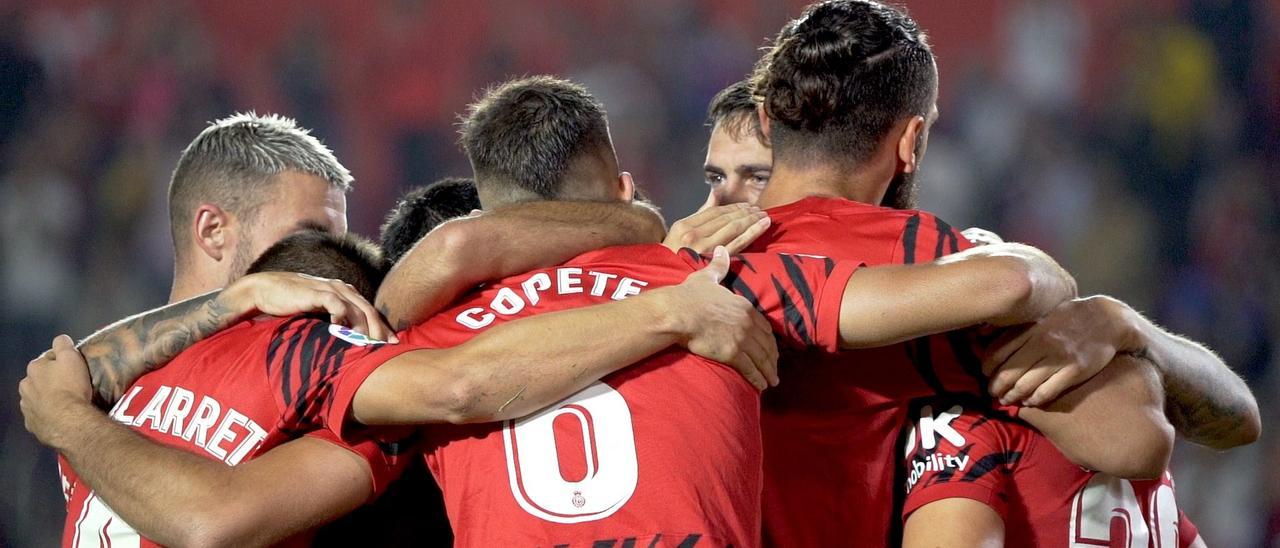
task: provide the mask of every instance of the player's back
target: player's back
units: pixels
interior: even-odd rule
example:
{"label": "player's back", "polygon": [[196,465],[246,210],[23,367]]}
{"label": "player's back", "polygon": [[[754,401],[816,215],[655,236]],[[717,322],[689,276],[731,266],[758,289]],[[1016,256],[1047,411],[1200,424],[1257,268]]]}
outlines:
{"label": "player's back", "polygon": [[[983,386],[979,360],[972,354],[966,334],[946,334],[882,348],[847,352],[832,356],[811,352],[784,352],[779,368],[781,385],[764,393],[762,420],[765,458],[764,519],[765,544],[778,546],[885,545],[892,539],[894,467],[891,456],[910,399],[948,391],[979,393]],[[841,199],[813,197],[767,210],[773,225],[749,250],[755,252],[813,254],[874,265],[923,263],[972,246],[946,223],[926,212],[883,208]]]}
{"label": "player's back", "polygon": [[[430,428],[428,459],[443,491],[458,546],[532,545],[721,546],[753,546],[758,544],[761,471],[758,392],[730,368],[673,348],[607,377],[579,393],[530,416],[501,424]],[[496,282],[406,335],[433,346],[454,346],[500,321],[620,299],[647,289],[678,283],[702,264],[696,256],[674,254],[660,246],[634,246],[591,252],[561,266]],[[831,269],[812,259],[805,267],[813,276],[806,282],[819,285]],[[763,259],[754,264],[755,271],[781,272],[782,266],[768,267]],[[771,321],[785,321],[776,297],[772,306]],[[764,282],[745,281],[765,294]],[[738,263],[738,272],[751,280],[756,279]]]}
{"label": "player's back", "polygon": [[[110,417],[152,441],[234,466],[306,432],[336,442],[336,438],[316,422],[323,415],[317,406],[332,377],[339,372],[344,359],[363,356],[369,339],[346,328],[300,316],[291,318],[270,318],[244,321],[190,347],[164,367],[141,376],[109,412]],[[68,514],[64,531],[63,546],[157,546],[140,536],[96,496],[60,457]],[[364,448],[373,451],[373,443]]]}
{"label": "player's back", "polygon": [[[1199,537],[1196,527],[1177,507],[1172,476],[1167,471],[1154,480],[1127,480],[1086,470],[1070,461],[1031,426],[965,398],[942,397],[916,402],[911,427],[906,431],[904,460],[906,496],[902,510],[904,519],[923,506],[945,499],[960,498],[983,502],[1003,519],[1007,546],[1033,546],[1049,548],[1071,548],[1087,546],[1116,546],[1130,548],[1187,548]],[[950,524],[923,523],[924,528],[946,527]]]}

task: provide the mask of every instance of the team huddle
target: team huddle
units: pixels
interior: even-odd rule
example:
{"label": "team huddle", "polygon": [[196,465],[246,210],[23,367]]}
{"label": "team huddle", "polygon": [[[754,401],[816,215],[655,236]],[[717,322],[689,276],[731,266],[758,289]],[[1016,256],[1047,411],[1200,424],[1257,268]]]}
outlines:
{"label": "team huddle", "polygon": [[[1243,381],[1209,349],[1165,331],[1122,302],[1102,296],[1079,298],[1073,277],[1044,252],[974,228],[962,232],[915,206],[914,183],[937,112],[938,71],[927,38],[905,11],[870,0],[825,0],[782,27],[748,78],[717,93],[708,109],[707,204],[669,228],[618,163],[604,108],[582,85],[548,75],[516,79],[493,86],[464,112],[460,139],[474,173],[410,191],[389,214],[377,244],[347,233],[346,200],[354,178],[324,145],[286,117],[239,114],[210,124],[183,152],[170,182],[169,204],[176,265],[169,305],[118,322],[76,344],[64,334],[30,364],[20,390],[27,429],[57,451],[67,509],[63,546],[249,545],[335,543],[330,521],[355,529],[404,529],[403,544],[478,546],[1117,546],[1162,548],[1206,545],[1177,506],[1168,465],[1175,435],[1221,450],[1253,442],[1261,431],[1257,404]],[[435,485],[397,479],[424,465]]]}

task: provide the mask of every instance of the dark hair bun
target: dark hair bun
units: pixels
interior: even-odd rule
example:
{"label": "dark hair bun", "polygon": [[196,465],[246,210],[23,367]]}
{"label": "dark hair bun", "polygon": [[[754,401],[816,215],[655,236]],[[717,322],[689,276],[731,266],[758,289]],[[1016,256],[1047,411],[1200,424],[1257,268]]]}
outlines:
{"label": "dark hair bun", "polygon": [[807,16],[797,21],[789,34],[780,40],[773,54],[773,83],[766,104],[771,117],[794,128],[820,132],[827,121],[838,114],[852,84],[867,70],[869,60],[893,48],[898,37],[892,27],[886,26],[876,5],[858,2],[833,3],[816,5]]}

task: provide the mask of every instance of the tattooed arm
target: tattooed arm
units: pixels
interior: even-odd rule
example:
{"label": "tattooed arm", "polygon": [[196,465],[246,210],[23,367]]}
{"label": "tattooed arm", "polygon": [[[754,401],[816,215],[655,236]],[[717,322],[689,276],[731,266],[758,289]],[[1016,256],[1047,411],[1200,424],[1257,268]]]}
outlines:
{"label": "tattooed arm", "polygon": [[1131,315],[1136,328],[1134,349],[1127,352],[1152,361],[1163,377],[1166,401],[1165,407],[1166,415],[1179,434],[1192,442],[1220,450],[1253,443],[1261,435],[1261,420],[1257,401],[1246,383],[1211,350],[1195,342],[1166,331],[1125,305]]}
{"label": "tattooed arm", "polygon": [[1126,354],[1146,359],[1159,373],[1164,385],[1165,413],[1179,434],[1193,442],[1217,449],[1225,449],[1254,442],[1260,434],[1261,426],[1257,403],[1246,384],[1220,358],[1207,348],[1162,329],[1123,302],[1104,296],[1095,296],[1068,302],[1048,316],[1018,334],[991,355],[983,369],[991,376],[990,393],[1005,402],[1036,406],[1048,403],[1064,390],[1095,374],[1116,355]]}
{"label": "tattooed arm", "polygon": [[96,402],[106,408],[113,404],[138,377],[162,365],[193,344],[255,313],[284,315],[323,310],[329,313],[334,323],[344,323],[377,339],[395,339],[372,307],[349,286],[340,282],[291,273],[269,272],[245,276],[225,288],[126,318],[93,334],[78,345],[88,365]]}
{"label": "tattooed arm", "polygon": [[121,320],[93,334],[77,345],[88,365],[97,402],[109,406],[117,400],[134,380],[164,363],[195,342],[230,325],[241,315],[232,313],[220,297],[223,291],[218,290]]}

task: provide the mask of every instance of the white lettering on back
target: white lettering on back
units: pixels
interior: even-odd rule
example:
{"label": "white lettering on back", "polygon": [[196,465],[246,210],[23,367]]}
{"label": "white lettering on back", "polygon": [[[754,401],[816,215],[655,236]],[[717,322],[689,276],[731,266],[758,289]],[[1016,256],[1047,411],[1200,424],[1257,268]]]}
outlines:
{"label": "white lettering on back", "polygon": [[163,417],[159,430],[177,436],[181,436],[183,431],[183,424],[191,409],[194,398],[193,393],[180,387],[175,387]]}
{"label": "white lettering on back", "polygon": [[525,302],[509,287],[503,287],[498,292],[491,304],[494,311],[504,315],[513,315],[518,313],[525,308]]}
{"label": "white lettering on back", "polygon": [[228,409],[219,426],[206,446],[206,450],[220,460],[227,460],[227,455],[226,450],[220,446],[223,441],[231,440],[235,435],[231,428],[235,426],[244,426],[248,420],[245,416],[234,409]]}
{"label": "white lettering on back", "polygon": [[582,268],[575,268],[567,267],[557,269],[557,291],[559,295],[582,293],[581,280]]}
{"label": "white lettering on back", "polygon": [[494,315],[486,312],[483,308],[476,307],[465,310],[456,317],[457,322],[471,329],[481,329],[491,324],[495,319]]}
{"label": "white lettering on back", "polygon": [[540,272],[533,275],[522,283],[522,287],[529,305],[537,305],[540,299],[539,292],[549,289],[551,285],[551,280],[549,275],[544,272]]}
{"label": "white lettering on back", "polygon": [[[554,289],[556,295],[582,294],[586,292],[595,297],[609,296],[611,300],[621,300],[640,293],[650,283],[606,272],[586,271],[578,267],[560,267],[553,276],[546,272],[538,272],[521,282],[519,291],[506,287],[500,287],[487,306],[478,306],[464,309],[455,316],[455,322],[472,330],[480,330],[493,324],[498,314],[506,316],[517,314],[543,301],[543,293]],[[590,276],[589,289],[584,290],[584,280],[586,276]],[[616,286],[610,294],[608,286],[616,280]]]}
{"label": "white lettering on back", "polygon": [[588,273],[595,279],[590,292],[591,295],[599,297],[604,295],[605,289],[608,281],[618,276],[615,274],[592,271]]}
{"label": "white lettering on back", "polygon": [[206,396],[202,398],[196,410],[196,414],[188,425],[183,435],[184,440],[191,441],[201,448],[206,446],[208,431],[213,425],[221,411],[218,402]]}
{"label": "white lettering on back", "polygon": [[133,426],[141,428],[145,423],[150,422],[150,428],[154,430],[159,430],[161,421],[162,407],[172,389],[170,386],[160,386],[150,400],[138,415],[133,422]]}
{"label": "white lettering on back", "polygon": [[112,412],[112,414],[116,421],[126,424],[132,424],[134,417],[125,413],[134,397],[142,390],[142,386],[134,386],[116,405]]}
{"label": "white lettering on back", "polygon": [[639,294],[641,290],[640,288],[648,285],[647,282],[640,281],[627,277],[623,277],[619,282],[617,288],[611,297],[612,300],[621,300],[633,295]]}

